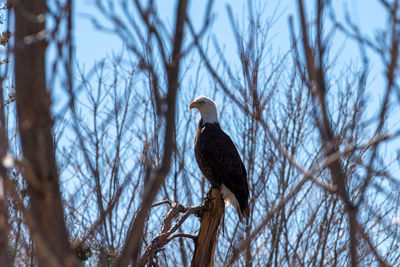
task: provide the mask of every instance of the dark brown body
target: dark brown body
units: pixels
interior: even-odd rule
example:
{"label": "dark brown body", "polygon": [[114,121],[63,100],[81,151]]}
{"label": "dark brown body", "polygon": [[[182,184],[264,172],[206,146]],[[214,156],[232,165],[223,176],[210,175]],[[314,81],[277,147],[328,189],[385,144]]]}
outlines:
{"label": "dark brown body", "polygon": [[222,130],[218,123],[204,123],[200,119],[195,138],[195,157],[200,169],[203,174],[213,187],[222,185],[223,184],[234,194],[239,204],[241,212],[245,217],[248,217],[249,213],[248,203],[249,193],[247,178],[247,172],[236,148],[230,137]]}

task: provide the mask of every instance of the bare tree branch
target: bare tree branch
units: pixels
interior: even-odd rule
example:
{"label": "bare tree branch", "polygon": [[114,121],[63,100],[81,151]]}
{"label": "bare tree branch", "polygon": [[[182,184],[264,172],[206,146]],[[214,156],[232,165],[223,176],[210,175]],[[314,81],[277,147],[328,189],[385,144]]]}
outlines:
{"label": "bare tree branch", "polygon": [[165,116],[164,151],[161,166],[158,167],[154,174],[150,176],[148,184],[145,185],[145,191],[141,207],[132,223],[132,226],[128,233],[125,245],[118,263],[122,266],[127,266],[131,259],[135,264],[140,248],[140,240],[142,236],[145,219],[156,195],[165,178],[169,171],[171,160],[171,156],[174,149],[174,143],[173,135],[175,128],[175,120],[176,98],[178,87],[179,74],[181,58],[181,50],[184,33],[184,27],[186,18],[187,0],[180,0],[177,5],[176,13],[175,32],[173,40],[173,50],[171,56],[171,61],[165,66],[168,77],[168,92],[165,100],[167,108]]}
{"label": "bare tree branch", "polygon": [[[17,111],[22,150],[25,158],[31,165],[37,178],[41,181],[41,188],[35,188],[28,182],[28,191],[30,198],[32,215],[37,225],[37,229],[42,236],[45,243],[51,250],[58,262],[64,262],[69,256],[69,241],[64,219],[64,214],[60,196],[59,181],[52,133],[53,121],[50,114],[51,101],[47,90],[45,70],[45,53],[47,45],[43,37],[32,42],[27,40],[28,36],[37,35],[45,31],[45,22],[46,6],[44,1],[20,2],[14,6],[15,14],[15,80]],[[50,266],[49,258],[38,251],[38,260],[39,266]]]}

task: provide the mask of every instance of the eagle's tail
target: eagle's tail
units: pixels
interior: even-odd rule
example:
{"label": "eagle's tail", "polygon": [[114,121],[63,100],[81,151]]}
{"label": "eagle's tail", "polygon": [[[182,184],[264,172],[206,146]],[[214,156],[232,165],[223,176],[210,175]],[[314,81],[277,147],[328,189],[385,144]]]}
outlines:
{"label": "eagle's tail", "polygon": [[237,199],[233,193],[223,184],[221,186],[221,190],[222,196],[224,200],[226,206],[234,206],[239,216],[239,220],[242,222],[243,222],[243,218],[245,218],[249,217],[249,207],[247,203],[244,204],[246,204],[245,207],[240,207],[240,205]]}

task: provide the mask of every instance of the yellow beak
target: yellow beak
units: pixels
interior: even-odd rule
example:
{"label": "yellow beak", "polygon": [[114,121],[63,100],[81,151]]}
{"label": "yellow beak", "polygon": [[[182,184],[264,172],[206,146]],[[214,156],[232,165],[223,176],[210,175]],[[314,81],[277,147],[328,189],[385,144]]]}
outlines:
{"label": "yellow beak", "polygon": [[191,104],[190,102],[189,108],[190,110],[194,108],[197,108],[198,106],[196,102],[192,102]]}

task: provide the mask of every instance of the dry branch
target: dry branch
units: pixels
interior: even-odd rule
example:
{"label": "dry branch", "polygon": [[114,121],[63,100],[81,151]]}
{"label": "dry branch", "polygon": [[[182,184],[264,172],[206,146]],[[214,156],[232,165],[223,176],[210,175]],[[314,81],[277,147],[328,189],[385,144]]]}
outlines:
{"label": "dry branch", "polygon": [[[47,44],[43,37],[32,41],[27,37],[39,35],[46,31],[44,15],[47,11],[46,1],[19,1],[15,6],[15,85],[18,123],[21,145],[24,158],[32,167],[36,177],[40,182],[40,188],[34,188],[28,179],[28,193],[30,197],[30,208],[38,230],[42,236],[45,244],[50,248],[53,255],[58,261],[64,263],[69,254],[69,244],[67,231],[64,219],[64,215],[59,184],[59,178],[55,154],[55,146],[52,132],[54,123],[50,113],[51,101],[47,88],[46,77],[45,55]],[[37,250],[38,266],[53,266],[47,257]]]}
{"label": "dry branch", "polygon": [[3,175],[0,175],[0,262],[1,266],[11,266],[11,265],[8,253],[8,231],[9,227],[8,222],[8,207],[6,190],[5,189],[3,179]]}
{"label": "dry branch", "polygon": [[213,266],[213,262],[214,254],[215,249],[217,240],[217,234],[221,219],[224,214],[224,209],[225,205],[220,193],[220,189],[212,188],[207,194],[207,198],[211,200],[209,205],[209,209],[205,211],[202,215],[201,220],[201,225],[199,233],[195,247],[194,255],[192,261],[191,266],[196,267],[200,267]]}
{"label": "dry branch", "polygon": [[[151,259],[155,257],[158,252],[163,249],[164,246],[175,237],[188,237],[192,238],[192,236],[184,234],[180,235],[170,236],[175,232],[176,232],[183,223],[191,214],[195,214],[201,211],[204,207],[203,205],[191,207],[186,207],[178,203],[172,203],[171,207],[169,211],[165,216],[163,222],[161,231],[157,235],[150,243],[146,248],[144,254],[139,258],[138,266],[145,266]],[[178,217],[179,213],[184,213],[184,214],[175,225],[171,228],[173,220]]]}
{"label": "dry branch", "polygon": [[[178,203],[172,203],[170,210],[165,216],[163,221],[162,228],[155,238],[150,243],[146,248],[143,254],[138,261],[138,266],[145,266],[151,259],[155,258],[158,252],[163,249],[164,246],[174,238],[179,237],[185,237],[193,239],[195,242],[195,250],[192,262],[192,266],[213,266],[214,251],[215,251],[218,230],[220,222],[224,214],[224,203],[219,189],[213,188],[207,193],[206,202],[199,206],[186,207]],[[201,225],[198,237],[186,234],[181,234],[171,235],[179,229],[183,223],[192,214],[197,214],[201,212]],[[173,220],[178,217],[179,213],[184,213],[184,214],[172,228],[172,225]],[[203,209],[207,206],[206,210]]]}
{"label": "dry branch", "polygon": [[[140,245],[146,218],[159,189],[163,183],[169,171],[171,163],[171,159],[175,144],[174,140],[175,122],[176,99],[178,88],[180,65],[182,56],[181,51],[184,34],[184,26],[186,19],[187,0],[182,0],[178,2],[176,11],[175,32],[174,37],[172,42],[173,48],[170,61],[165,67],[168,78],[168,91],[165,97],[165,102],[167,106],[167,112],[165,112],[165,123],[166,125],[164,133],[164,151],[161,164],[150,178],[147,188],[152,188],[148,191],[145,191],[141,207],[132,223],[126,239],[125,245],[122,251],[119,261],[119,266],[127,266],[131,261],[136,264],[140,250]],[[136,2],[137,7],[140,7],[140,3]]]}
{"label": "dry branch", "polygon": [[0,266],[11,266],[10,260],[8,254],[8,248],[9,244],[8,239],[9,226],[8,221],[9,219],[8,212],[7,193],[5,189],[3,180],[7,175],[6,171],[3,165],[3,161],[6,155],[8,148],[8,143],[6,131],[6,125],[4,108],[3,99],[3,93],[2,82],[3,78],[0,78],[0,115],[0,157],[1,161],[0,166],[0,252]]}

